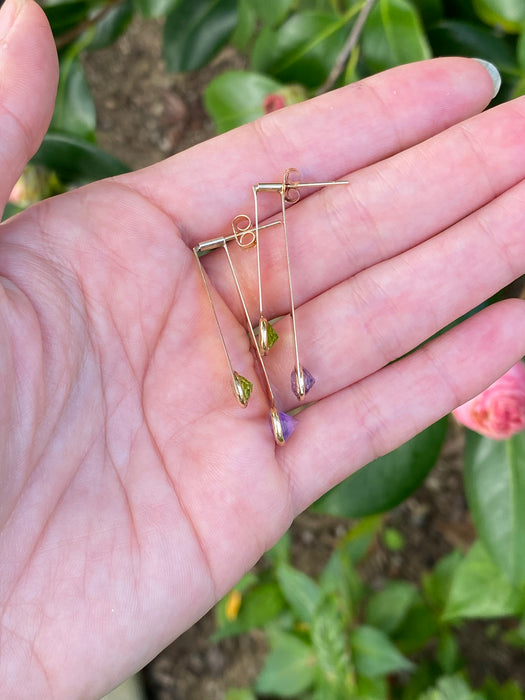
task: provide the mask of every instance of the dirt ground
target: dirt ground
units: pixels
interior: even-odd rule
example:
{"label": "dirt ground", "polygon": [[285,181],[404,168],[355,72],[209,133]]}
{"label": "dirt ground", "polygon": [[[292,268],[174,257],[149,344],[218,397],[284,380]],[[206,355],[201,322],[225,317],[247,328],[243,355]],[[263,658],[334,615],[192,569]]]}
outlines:
{"label": "dirt ground", "polygon": [[[142,167],[213,136],[213,127],[202,106],[201,92],[213,74],[242,63],[233,53],[226,51],[209,68],[191,75],[166,74],[161,58],[161,29],[158,22],[134,22],[128,33],[112,48],[88,55],[85,69],[97,104],[99,145],[134,168]],[[366,575],[369,584],[377,588],[388,578],[403,577],[415,581],[443,555],[456,547],[467,548],[475,536],[466,505],[461,478],[462,437],[456,428],[451,434],[439,463],[416,494],[389,515],[389,524],[401,532],[406,542],[402,550],[394,553],[378,545],[367,562]],[[226,688],[247,686],[256,676],[262,664],[266,649],[263,634],[256,632],[214,644],[208,639],[214,627],[212,612],[162,653],[145,669],[144,676],[150,700],[223,700]],[[496,643],[494,634],[486,635],[487,624],[466,625],[460,634],[460,642],[473,679],[480,683],[487,673],[502,681],[514,678],[525,688],[524,653]],[[306,512],[292,526],[294,563],[315,576],[327,560],[336,541],[350,525],[346,522]]]}

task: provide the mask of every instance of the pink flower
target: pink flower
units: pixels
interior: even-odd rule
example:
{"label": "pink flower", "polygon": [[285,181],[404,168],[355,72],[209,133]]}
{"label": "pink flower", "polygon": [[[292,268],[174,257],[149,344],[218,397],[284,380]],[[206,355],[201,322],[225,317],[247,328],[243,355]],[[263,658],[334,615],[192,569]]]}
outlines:
{"label": "pink flower", "polygon": [[505,439],[525,429],[525,366],[524,362],[517,362],[511,369],[479,395],[453,411],[454,415],[458,421],[467,427],[483,435],[493,439]]}

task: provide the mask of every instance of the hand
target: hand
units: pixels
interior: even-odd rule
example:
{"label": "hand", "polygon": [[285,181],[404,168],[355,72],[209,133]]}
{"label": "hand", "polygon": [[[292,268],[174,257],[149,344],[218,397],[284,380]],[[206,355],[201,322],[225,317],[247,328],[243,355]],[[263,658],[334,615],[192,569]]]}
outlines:
{"label": "hand", "polygon": [[[481,64],[468,59],[443,59],[402,67],[260,120],[142,171],[97,184],[42,202],[0,227],[0,368],[2,387],[0,410],[0,696],[8,698],[97,698],[142,665],[208,610],[287,528],[294,516],[330,487],[373,458],[392,449],[487,386],[525,353],[525,310],[519,299],[495,305],[408,355],[409,351],[524,272],[525,264],[525,102],[521,99],[475,117],[491,99],[492,82]],[[350,179],[350,185],[322,189],[289,209],[288,223],[302,361],[318,379],[309,396],[317,402],[300,414],[298,428],[284,448],[276,447],[268,424],[268,405],[258,384],[246,410],[236,405],[215,324],[192,249],[200,241],[227,233],[234,215],[253,212],[251,185],[280,178],[285,167],[298,167],[305,180]],[[28,0],[7,0],[0,17],[13,16],[13,26],[0,43],[0,196],[4,203],[25,163],[38,146],[50,118],[57,70],[51,35],[40,8]],[[282,269],[282,238],[268,231],[260,235],[267,316],[286,315],[276,328],[281,337],[267,362],[280,409],[292,409],[289,305]],[[256,374],[224,255],[219,251],[204,258],[236,370],[254,380]],[[231,248],[251,308],[257,309],[254,254]],[[261,197],[264,217],[278,218],[278,196]]]}

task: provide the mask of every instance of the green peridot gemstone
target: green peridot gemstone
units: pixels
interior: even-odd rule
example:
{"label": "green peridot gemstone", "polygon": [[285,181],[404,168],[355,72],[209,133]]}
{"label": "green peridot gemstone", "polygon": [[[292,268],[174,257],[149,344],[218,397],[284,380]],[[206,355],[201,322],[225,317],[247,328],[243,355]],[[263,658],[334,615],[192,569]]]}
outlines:
{"label": "green peridot gemstone", "polygon": [[278,339],[278,335],[273,327],[271,323],[268,323],[267,332],[268,348],[271,348],[275,343]]}
{"label": "green peridot gemstone", "polygon": [[235,388],[239,399],[243,405],[247,404],[252,392],[253,388],[253,384],[247,379],[241,375],[235,372],[236,387]]}

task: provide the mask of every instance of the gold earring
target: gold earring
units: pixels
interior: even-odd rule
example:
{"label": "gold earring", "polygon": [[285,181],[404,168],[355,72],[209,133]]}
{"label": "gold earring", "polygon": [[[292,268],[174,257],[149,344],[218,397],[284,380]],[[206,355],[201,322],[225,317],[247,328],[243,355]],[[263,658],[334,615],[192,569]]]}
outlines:
{"label": "gold earring", "polygon": [[[255,228],[257,232],[258,220],[257,195],[261,192],[278,192],[281,200],[281,215],[284,239],[285,255],[289,288],[289,296],[294,354],[294,367],[291,373],[291,388],[298,400],[303,400],[316,381],[315,377],[305,368],[300,364],[294,301],[286,216],[286,205],[296,203],[300,198],[300,188],[318,188],[331,185],[339,185],[348,184],[348,181],[337,181],[304,183],[300,181],[300,175],[298,169],[290,168],[285,171],[281,183],[260,183],[253,187],[255,202]],[[267,323],[262,310],[261,274],[260,267],[260,254],[258,245],[257,253],[260,317],[259,336],[261,336],[261,323]]]}
{"label": "gold earring", "polygon": [[[344,181],[302,183],[297,169],[291,168],[285,171],[282,181],[278,183],[260,183],[252,188],[254,199],[255,221],[253,226],[249,217],[243,214],[236,216],[231,223],[233,234],[204,241],[200,243],[193,249],[213,313],[228,366],[234,394],[241,406],[246,407],[253,389],[253,383],[234,370],[204,270],[200,258],[207,253],[220,248],[224,251],[243,311],[249,336],[253,347],[270,408],[269,415],[270,423],[276,444],[283,445],[295,428],[297,419],[277,409],[274,396],[263,358],[278,337],[263,311],[263,302],[259,235],[262,230],[281,224],[283,229],[294,350],[294,367],[291,374],[291,388],[298,400],[302,400],[316,381],[312,374],[300,364],[297,335],[286,217],[286,205],[296,203],[300,197],[300,188],[317,188],[329,185],[349,184]],[[242,249],[256,247],[259,312],[258,332],[257,337],[252,326],[250,316],[233,262],[228,247],[228,243],[235,240]],[[258,195],[263,192],[279,192],[281,203],[281,220],[259,226]]]}

